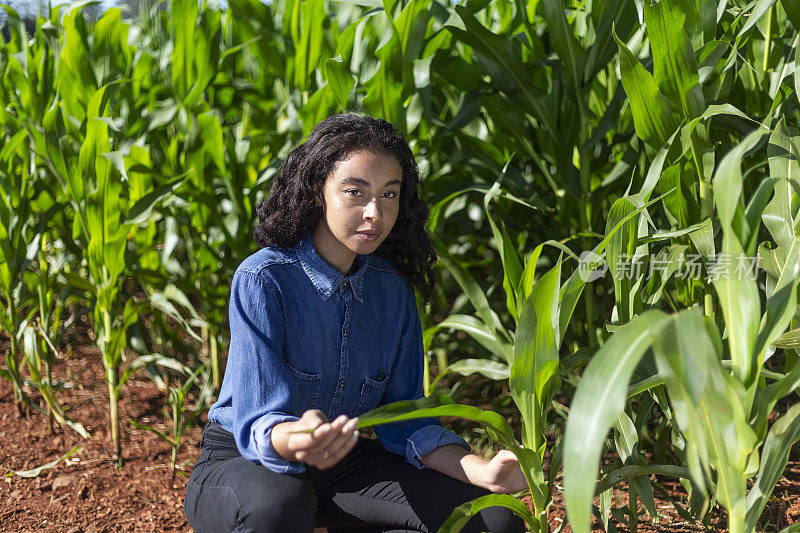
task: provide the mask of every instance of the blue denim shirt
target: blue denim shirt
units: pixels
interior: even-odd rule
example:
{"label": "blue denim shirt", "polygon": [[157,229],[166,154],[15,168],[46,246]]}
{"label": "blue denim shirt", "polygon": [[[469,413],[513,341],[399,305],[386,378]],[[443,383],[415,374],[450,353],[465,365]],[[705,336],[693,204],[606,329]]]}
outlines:
{"label": "blue denim shirt", "polygon": [[[374,254],[357,256],[356,271],[347,278],[318,255],[309,234],[293,249],[266,247],[247,258],[237,269],[232,280],[229,315],[231,338],[225,375],[218,401],[211,407],[208,418],[232,433],[242,456],[279,473],[302,473],[306,465],[283,459],[271,445],[271,429],[278,423],[296,420],[308,409],[321,409],[331,421],[342,413],[352,418],[388,402],[420,398],[423,373],[422,339],[414,292],[388,261]],[[420,459],[441,445],[456,444],[470,450],[469,444],[432,418],[376,426],[375,433],[383,445],[421,469]]]}

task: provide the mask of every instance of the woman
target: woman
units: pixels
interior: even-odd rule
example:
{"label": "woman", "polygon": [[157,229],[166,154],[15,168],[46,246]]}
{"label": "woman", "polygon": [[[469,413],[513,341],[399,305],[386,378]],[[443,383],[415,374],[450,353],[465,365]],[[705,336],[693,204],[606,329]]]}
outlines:
{"label": "woman", "polygon": [[[218,401],[212,406],[201,444],[203,450],[186,489],[185,510],[190,523],[197,532],[246,531],[305,532],[323,526],[332,531],[436,531],[457,505],[491,492],[508,493],[527,487],[515,455],[503,450],[490,462],[469,453],[469,445],[433,418],[376,426],[377,440],[357,437],[357,416],[384,403],[421,397],[423,359],[421,332],[413,288],[429,296],[435,255],[424,225],[429,211],[418,195],[419,175],[409,146],[389,123],[367,117],[340,114],[318,124],[305,142],[292,151],[272,183],[268,199],[259,206],[256,240],[263,248],[245,260],[233,276],[229,314],[231,339],[225,376]],[[523,531],[523,523],[504,508],[489,508],[471,521],[464,531]]]}

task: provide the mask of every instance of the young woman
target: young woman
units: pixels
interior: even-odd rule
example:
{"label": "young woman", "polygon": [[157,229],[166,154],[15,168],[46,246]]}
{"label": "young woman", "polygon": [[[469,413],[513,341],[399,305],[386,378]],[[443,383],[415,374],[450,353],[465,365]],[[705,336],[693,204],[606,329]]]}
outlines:
{"label": "young woman", "polygon": [[[418,195],[419,175],[411,150],[395,129],[386,121],[352,115],[337,115],[319,123],[305,142],[293,150],[272,182],[268,199],[258,207],[257,243],[263,247],[237,267],[232,283],[229,315],[231,339],[225,376],[218,401],[212,406],[201,443],[202,451],[186,488],[185,511],[189,522],[197,532],[310,532],[315,527],[327,527],[329,531],[436,531],[457,505],[491,492],[508,493],[527,487],[518,462],[510,451],[502,451],[489,462],[469,453],[469,445],[433,418],[376,426],[377,440],[357,436],[357,416],[382,404],[421,397],[423,361],[421,330],[413,288],[429,296],[435,255],[424,225],[429,211]],[[505,508],[485,509],[463,531],[523,532],[523,522]]]}

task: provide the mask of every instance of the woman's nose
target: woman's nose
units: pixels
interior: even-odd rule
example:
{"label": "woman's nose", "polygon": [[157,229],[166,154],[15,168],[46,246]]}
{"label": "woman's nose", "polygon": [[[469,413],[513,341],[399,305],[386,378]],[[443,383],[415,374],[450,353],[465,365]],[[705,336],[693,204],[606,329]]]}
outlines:
{"label": "woman's nose", "polygon": [[367,203],[364,209],[363,216],[364,220],[380,220],[382,217],[379,204],[377,199],[373,199]]}

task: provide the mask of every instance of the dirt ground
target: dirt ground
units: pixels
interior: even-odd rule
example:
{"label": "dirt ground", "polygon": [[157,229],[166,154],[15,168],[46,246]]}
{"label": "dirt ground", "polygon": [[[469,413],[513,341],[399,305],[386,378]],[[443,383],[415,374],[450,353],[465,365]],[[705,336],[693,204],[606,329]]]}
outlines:
{"label": "dirt ground", "polygon": [[[35,411],[21,418],[15,414],[10,383],[0,378],[0,471],[5,475],[0,487],[0,532],[39,532],[86,533],[140,531],[191,531],[183,515],[182,502],[189,473],[199,454],[200,427],[192,427],[184,433],[177,464],[183,467],[173,476],[170,466],[170,446],[152,433],[134,427],[128,422],[130,418],[165,431],[171,423],[163,411],[166,395],[144,373],[136,374],[120,389],[120,417],[122,424],[124,465],[119,471],[110,459],[111,445],[108,427],[108,395],[98,351],[89,339],[74,346],[63,346],[53,376],[65,384],[56,395],[72,418],[82,423],[91,434],[91,439],[84,439],[70,428],[57,429],[55,434],[50,433],[45,415]],[[795,446],[790,464],[763,516],[759,531],[777,531],[800,520],[800,450]],[[658,532],[704,531],[702,527],[680,518],[672,504],[657,498],[658,522],[653,523],[642,514],[638,532]],[[56,460],[78,444],[83,448],[33,479],[7,474],[11,470],[28,470]],[[558,529],[564,520],[563,501],[558,493],[549,517],[551,530]],[[659,479],[675,500],[687,501],[680,483],[665,479]],[[712,512],[711,531],[725,530],[724,511]],[[615,490],[615,504],[626,505],[626,490]],[[0,338],[0,352],[4,352],[8,341]],[[40,398],[35,390],[27,391],[36,402]]]}

